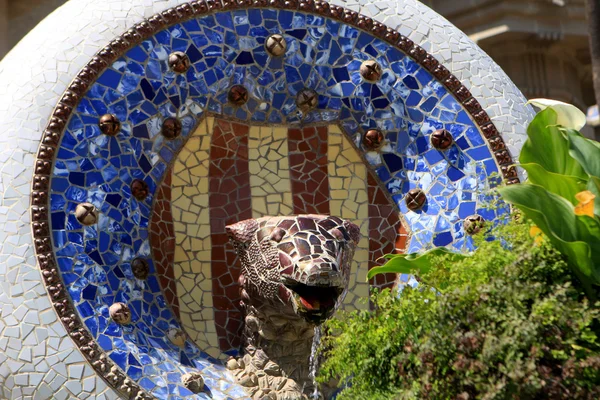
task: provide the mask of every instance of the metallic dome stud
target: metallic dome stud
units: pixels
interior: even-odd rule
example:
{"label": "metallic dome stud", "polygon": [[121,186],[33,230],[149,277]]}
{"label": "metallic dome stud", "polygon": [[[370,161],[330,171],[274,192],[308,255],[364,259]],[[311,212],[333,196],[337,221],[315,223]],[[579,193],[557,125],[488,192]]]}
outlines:
{"label": "metallic dome stud", "polygon": [[474,235],[478,233],[482,230],[485,225],[485,220],[482,216],[478,215],[474,215],[467,217],[464,221],[464,228],[466,233],[470,235]]}
{"label": "metallic dome stud", "polygon": [[109,136],[115,136],[119,132],[121,125],[120,121],[116,115],[112,114],[103,114],[99,119],[98,124],[102,133]]}
{"label": "metallic dome stud", "polygon": [[376,82],[380,80],[383,73],[382,67],[379,63],[374,60],[366,60],[361,64],[360,71],[361,76],[366,80],[370,82]]}
{"label": "metallic dome stud", "polygon": [[90,203],[82,203],[77,205],[75,212],[75,217],[82,225],[86,226],[90,226],[96,223],[98,218],[96,209],[94,205]]}
{"label": "metallic dome stud", "polygon": [[120,302],[112,304],[109,308],[109,314],[111,318],[115,322],[120,325],[128,325],[131,321],[131,312],[127,304]]}
{"label": "metallic dome stud", "polygon": [[411,189],[407,194],[405,198],[408,209],[412,211],[417,211],[423,207],[427,199],[425,194],[422,189]]}
{"label": "metallic dome stud", "polygon": [[178,119],[173,117],[169,117],[163,121],[162,129],[161,132],[163,136],[167,139],[171,140],[176,138],[181,135],[182,128],[182,124]]}
{"label": "metallic dome stud", "polygon": [[311,89],[305,88],[300,91],[297,96],[296,100],[296,104],[299,109],[303,112],[308,112],[316,108],[318,104],[318,95],[315,91]]}
{"label": "metallic dome stud", "polygon": [[230,103],[238,107],[244,105],[248,100],[248,90],[242,85],[235,85],[230,88],[228,95],[228,99]]}
{"label": "metallic dome stud", "polygon": [[149,267],[148,263],[145,259],[141,258],[135,258],[135,259],[131,261],[131,269],[133,274],[135,278],[142,280],[144,280],[148,277],[149,273]]}
{"label": "metallic dome stud", "polygon": [[185,333],[181,330],[176,328],[172,328],[168,330],[167,335],[168,339],[176,346],[182,348],[185,346],[186,340],[187,339]]}
{"label": "metallic dome stud", "polygon": [[178,51],[169,54],[168,60],[169,68],[173,71],[177,73],[184,73],[190,68],[191,64],[189,57],[185,53]]}
{"label": "metallic dome stud", "polygon": [[446,150],[451,146],[453,142],[453,138],[449,131],[445,129],[439,129],[432,133],[431,138],[431,143],[434,148],[440,150]]}
{"label": "metallic dome stud", "polygon": [[185,387],[193,393],[198,394],[202,392],[204,388],[204,380],[201,374],[197,372],[192,372],[184,374],[181,378],[181,381],[184,387]]}
{"label": "metallic dome stud", "polygon": [[287,43],[285,39],[282,35],[278,34],[273,34],[266,39],[265,46],[266,50],[271,56],[275,57],[279,57],[284,55],[287,49]]}
{"label": "metallic dome stud", "polygon": [[138,179],[135,179],[131,184],[130,188],[131,190],[132,196],[139,201],[143,200],[148,196],[149,192],[149,187],[147,183],[142,180]]}
{"label": "metallic dome stud", "polygon": [[370,129],[364,134],[363,139],[363,144],[367,150],[373,151],[379,149],[382,145],[384,140],[384,136],[382,132],[378,129]]}

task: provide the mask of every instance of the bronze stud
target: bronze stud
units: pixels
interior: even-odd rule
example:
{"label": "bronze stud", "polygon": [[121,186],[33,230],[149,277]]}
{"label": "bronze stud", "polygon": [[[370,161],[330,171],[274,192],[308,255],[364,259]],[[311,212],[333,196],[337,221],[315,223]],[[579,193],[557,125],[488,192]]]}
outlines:
{"label": "bronze stud", "polygon": [[199,372],[190,372],[182,375],[181,379],[182,385],[196,395],[202,392],[204,388],[204,380],[202,376]]}
{"label": "bronze stud", "polygon": [[439,129],[432,133],[431,138],[431,143],[434,148],[440,150],[446,150],[451,146],[453,142],[453,138],[449,131],[445,129]]}
{"label": "bronze stud", "polygon": [[173,71],[177,73],[184,73],[190,68],[191,64],[189,57],[185,53],[177,51],[170,54],[168,60],[169,68]]}
{"label": "bronze stud", "polygon": [[407,194],[405,198],[408,209],[414,211],[421,209],[424,205],[427,199],[425,194],[423,190],[419,189],[411,189]]}
{"label": "bronze stud", "polygon": [[119,119],[113,114],[105,114],[100,117],[99,122],[99,127],[103,134],[110,136],[115,136],[119,132],[121,125]]}
{"label": "bronze stud", "polygon": [[266,39],[265,46],[266,50],[271,56],[275,57],[279,57],[284,55],[286,51],[287,47],[287,43],[285,39],[282,35],[278,34],[273,34]]}
{"label": "bronze stud", "polygon": [[120,325],[128,325],[131,321],[131,312],[127,304],[120,302],[112,304],[109,308],[109,314],[111,318],[115,322]]}
{"label": "bronze stud", "polygon": [[238,107],[244,105],[248,100],[248,92],[246,88],[242,85],[235,85],[230,88],[228,95],[228,99],[230,103]]}
{"label": "bronze stud", "polygon": [[38,174],[46,175],[50,175],[51,169],[52,169],[52,165],[50,161],[45,161],[39,158],[36,162],[35,173]]}
{"label": "bronze stud", "polygon": [[146,260],[145,260],[141,258],[135,258],[135,259],[131,261],[131,269],[133,274],[136,279],[144,280],[148,277],[149,273],[149,266]]}
{"label": "bronze stud", "polygon": [[182,128],[182,124],[177,118],[171,117],[164,120],[161,131],[162,135],[167,139],[171,140],[176,138],[181,135]]}
{"label": "bronze stud", "polygon": [[33,185],[33,190],[36,191],[44,191],[48,190],[49,184],[49,178],[45,176],[35,175],[34,174]]}
{"label": "bronze stud", "polygon": [[185,334],[182,330],[176,328],[172,328],[168,330],[167,335],[168,339],[176,346],[181,348],[185,347],[186,340],[187,338]]}
{"label": "bronze stud", "polygon": [[362,77],[366,80],[370,82],[375,82],[379,81],[383,73],[382,68],[380,64],[373,60],[367,60],[362,63],[360,69],[360,73]]}
{"label": "bronze stud", "polygon": [[509,179],[516,178],[518,175],[517,169],[515,165],[509,165],[507,166],[502,166],[501,169],[504,178]]}
{"label": "bronze stud", "polygon": [[297,96],[296,100],[296,104],[299,109],[303,112],[308,112],[316,108],[318,104],[318,94],[314,90],[305,88],[300,91]]}
{"label": "bronze stud", "polygon": [[97,211],[93,204],[89,203],[82,203],[77,205],[75,212],[75,217],[82,225],[87,226],[94,225],[97,221]]}
{"label": "bronze stud", "polygon": [[470,235],[474,235],[480,232],[482,228],[483,228],[485,224],[485,220],[482,216],[478,215],[473,215],[466,218],[464,222],[464,228],[466,233]]}
{"label": "bronze stud", "polygon": [[55,152],[55,150],[52,146],[41,145],[38,152],[38,158],[39,158],[43,160],[52,160]]}
{"label": "bronze stud", "polygon": [[363,144],[365,148],[372,151],[380,148],[383,143],[384,139],[384,135],[380,130],[376,129],[370,129],[364,134],[363,139]]}
{"label": "bronze stud", "polygon": [[141,202],[143,200],[148,196],[149,192],[149,187],[147,183],[142,180],[137,179],[132,182],[131,187],[131,192],[134,198]]}

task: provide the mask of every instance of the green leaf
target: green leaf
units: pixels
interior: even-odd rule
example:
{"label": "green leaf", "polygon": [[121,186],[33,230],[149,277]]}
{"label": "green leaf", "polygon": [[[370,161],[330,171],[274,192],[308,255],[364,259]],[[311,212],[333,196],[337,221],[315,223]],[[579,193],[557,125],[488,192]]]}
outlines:
{"label": "green leaf", "polygon": [[588,190],[593,193],[596,197],[594,200],[594,214],[600,217],[600,178],[594,177],[596,176],[591,176],[589,182],[588,180],[587,190]]}
{"label": "green leaf", "polygon": [[591,218],[587,216],[575,216],[573,205],[563,198],[546,190],[541,186],[530,184],[521,184],[501,188],[500,192],[504,199],[516,206],[544,232],[551,242],[559,251],[567,256],[569,263],[585,285],[600,284],[600,224],[598,218]]}
{"label": "green leaf", "polygon": [[539,164],[531,163],[519,165],[527,171],[528,175],[528,180],[530,183],[539,185],[551,192],[565,198],[575,205],[577,204],[577,200],[575,199],[575,195],[580,192],[586,190],[586,182],[578,177],[554,173],[546,170]]}
{"label": "green leaf", "polygon": [[582,167],[588,175],[600,178],[600,148],[592,141],[582,136],[575,130],[565,130],[569,143],[569,153]]}
{"label": "green leaf", "polygon": [[548,108],[537,115],[528,128],[528,139],[525,143],[521,151],[519,160],[523,164],[529,164],[533,163],[538,164],[547,171],[558,174],[572,176],[587,181],[588,177],[581,166],[569,153],[569,144],[567,139],[557,124],[557,114],[553,109]]}
{"label": "green leaf", "polygon": [[422,274],[429,272],[433,264],[432,260],[437,257],[442,256],[447,256],[449,262],[469,257],[466,255],[452,252],[446,248],[441,247],[435,248],[423,253],[418,253],[391,255],[387,255],[383,257],[389,261],[387,263],[381,266],[372,268],[368,273],[367,280],[378,274],[389,273],[403,273],[408,274],[417,271]]}

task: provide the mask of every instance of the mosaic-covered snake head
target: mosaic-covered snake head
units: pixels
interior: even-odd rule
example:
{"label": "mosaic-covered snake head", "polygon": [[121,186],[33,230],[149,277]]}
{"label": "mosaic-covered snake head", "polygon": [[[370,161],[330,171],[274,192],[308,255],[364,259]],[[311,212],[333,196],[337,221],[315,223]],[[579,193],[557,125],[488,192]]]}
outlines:
{"label": "mosaic-covered snake head", "polygon": [[310,323],[319,324],[332,315],[347,289],[350,273],[350,267],[355,248],[360,238],[359,226],[336,217],[317,215],[301,215],[292,217],[268,217],[247,220],[228,226],[227,231],[241,261],[242,268],[240,280],[243,301],[260,311],[265,310],[272,313],[274,309],[282,315],[301,317]]}

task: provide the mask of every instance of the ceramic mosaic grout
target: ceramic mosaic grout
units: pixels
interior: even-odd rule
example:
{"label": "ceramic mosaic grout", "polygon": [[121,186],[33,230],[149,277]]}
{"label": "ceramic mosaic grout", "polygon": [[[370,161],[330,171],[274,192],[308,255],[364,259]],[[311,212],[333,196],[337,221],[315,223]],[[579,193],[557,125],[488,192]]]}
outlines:
{"label": "ceramic mosaic grout", "polygon": [[328,132],[328,169],[330,192],[329,206],[331,214],[350,221],[359,226],[362,237],[354,253],[348,290],[343,306],[345,310],[362,309],[369,305],[363,301],[369,294],[369,284],[366,278],[369,252],[369,206],[367,192],[367,169],[354,147],[337,126],[330,126]]}
{"label": "ceramic mosaic grout", "polygon": [[[1,213],[2,235],[0,274],[2,313],[0,317],[0,397],[77,398],[118,396],[96,373],[121,392],[145,398],[145,392],[157,398],[174,399],[193,395],[180,383],[183,372],[202,370],[207,392],[196,398],[243,398],[247,396],[215,358],[220,355],[210,323],[196,328],[208,347],[188,341],[183,349],[169,342],[166,332],[183,324],[191,337],[193,303],[199,301],[210,311],[212,296],[183,295],[183,268],[168,276],[170,257],[179,262],[167,242],[162,255],[156,252],[156,232],[168,232],[167,208],[175,204],[174,190],[179,174],[175,169],[182,150],[199,125],[213,116],[224,118],[219,135],[208,129],[212,141],[224,135],[236,155],[209,156],[232,164],[237,187],[209,183],[209,194],[235,195],[238,206],[216,218],[249,218],[264,207],[252,204],[252,177],[241,178],[257,159],[250,154],[257,125],[315,125],[301,129],[328,133],[326,126],[337,124],[343,129],[339,133],[329,128],[329,147],[351,144],[366,172],[363,184],[370,198],[376,187],[402,211],[406,232],[381,201],[367,206],[369,224],[360,230],[392,229],[386,240],[399,242],[411,231],[408,251],[446,245],[463,251],[473,247],[460,222],[475,212],[490,221],[499,216],[481,208],[486,198],[482,191],[497,184],[494,171],[513,181],[516,176],[508,153],[484,110],[488,112],[515,157],[524,135],[523,127],[531,113],[513,84],[466,37],[424,6],[412,1],[397,1],[394,8],[383,2],[335,2],[360,12],[355,14],[316,2],[308,11],[266,9],[217,11],[204,16],[191,16],[199,2],[166,12],[111,43],[71,82],[77,71],[103,46],[142,18],[185,2],[159,0],[150,6],[122,0],[111,0],[98,4],[84,0],[63,6],[1,63],[0,93],[4,125]],[[225,339],[218,347],[236,347],[236,310],[235,269],[224,274],[212,289],[215,296],[223,286],[231,288],[220,304],[214,303],[215,321]],[[283,32],[289,47],[284,59],[269,59],[260,43],[268,32]],[[307,85],[319,93],[318,110],[304,114],[295,112],[295,94]],[[108,318],[108,307],[117,300],[128,304],[133,314],[133,325],[118,326]],[[456,145],[443,153],[431,148],[427,137],[442,127],[451,132]],[[169,71],[166,58],[174,51],[184,51],[193,63],[187,73],[177,75]],[[361,82],[359,64],[373,58],[384,68],[378,84]],[[97,119],[108,111],[121,120],[121,131],[113,138],[100,134]],[[385,144],[377,151],[364,151],[362,133],[376,127],[385,133]],[[341,178],[337,171],[320,176],[328,182],[324,201],[315,202],[338,210],[334,192]],[[403,196],[417,186],[425,191],[428,201],[421,211],[408,211]],[[233,266],[233,258],[214,247],[226,244],[218,224],[211,215],[211,238],[214,254]],[[234,84],[246,85],[250,98],[241,108],[228,105],[228,88]],[[182,123],[181,136],[168,141],[159,133],[166,117],[177,117]],[[83,227],[73,213],[81,202],[93,203],[95,224]],[[136,279],[131,263],[140,258],[147,260],[150,275],[146,280]],[[130,186],[136,179],[145,182],[149,196],[139,200],[132,196]],[[423,49],[430,51],[458,78],[444,77],[442,85],[430,74],[449,76]],[[388,24],[413,40],[399,38],[398,48],[388,42],[397,36],[380,23]],[[363,242],[361,259],[374,261],[371,243]],[[35,165],[34,156],[45,125],[47,129]],[[290,162],[276,171],[288,169],[292,188],[294,163]],[[217,198],[208,213],[226,208]],[[33,234],[28,213],[30,192],[32,201]],[[340,208],[351,210],[360,202],[347,201]],[[211,272],[222,270],[211,256]],[[34,246],[43,275],[35,267]],[[51,108],[61,97],[62,102],[52,115]],[[295,197],[283,195],[290,208]],[[81,41],[64,40],[80,35]]]}

